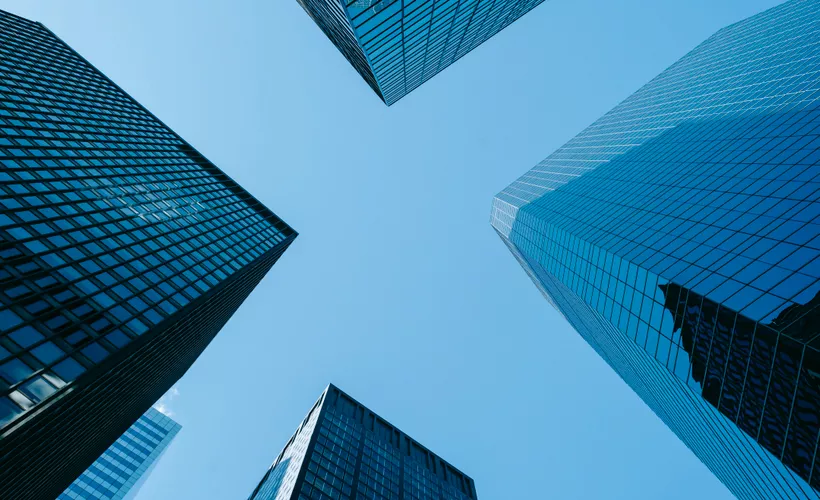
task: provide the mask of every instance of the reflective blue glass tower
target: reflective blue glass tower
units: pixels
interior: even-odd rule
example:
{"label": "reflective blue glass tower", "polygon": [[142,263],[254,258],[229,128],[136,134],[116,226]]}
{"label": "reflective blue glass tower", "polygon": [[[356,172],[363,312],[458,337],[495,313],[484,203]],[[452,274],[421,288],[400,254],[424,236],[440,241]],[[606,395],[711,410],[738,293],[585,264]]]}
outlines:
{"label": "reflective blue glass tower", "polygon": [[55,498],[180,378],[297,236],[290,227],[42,25],[0,11],[0,499]]}
{"label": "reflective blue glass tower", "polygon": [[310,16],[377,94],[387,105],[391,105],[544,1],[540,0],[297,0]]}
{"label": "reflective blue glass tower", "polygon": [[477,498],[473,480],[461,472],[334,386],[329,384],[251,495],[248,500],[305,500],[396,499],[419,500],[473,500]]}
{"label": "reflective blue glass tower", "polygon": [[141,417],[57,498],[57,500],[95,500],[99,499],[118,500],[135,497],[137,492],[181,428],[178,423],[154,408],[151,408]]}
{"label": "reflective blue glass tower", "polygon": [[820,0],[794,0],[722,29],[498,194],[493,203],[491,224],[546,298],[608,363],[736,496],[749,499],[820,498],[820,461],[817,454],[820,425],[820,127]]}

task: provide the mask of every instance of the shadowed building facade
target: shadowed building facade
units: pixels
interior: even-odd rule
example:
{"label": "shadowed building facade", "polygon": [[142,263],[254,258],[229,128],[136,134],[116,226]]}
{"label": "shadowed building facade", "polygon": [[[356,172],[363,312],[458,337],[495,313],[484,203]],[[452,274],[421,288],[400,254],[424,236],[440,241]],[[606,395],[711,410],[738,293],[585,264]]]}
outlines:
{"label": "shadowed building facade", "polygon": [[0,11],[0,498],[56,498],[181,377],[294,239],[293,230],[42,25]]}
{"label": "shadowed building facade", "polygon": [[248,500],[402,499],[427,500],[475,500],[477,497],[473,480],[334,386],[330,384],[320,397],[251,495]]}
{"label": "shadowed building facade", "polygon": [[99,499],[118,500],[133,499],[141,486],[148,477],[169,445],[181,428],[178,423],[154,408],[151,408],[143,415],[98,458],[95,462],[60,495],[56,500],[95,500]]}
{"label": "shadowed building facade", "polygon": [[326,35],[342,53],[379,97],[389,106],[397,101],[544,1],[540,0],[297,0]]}
{"label": "shadowed building facade", "polygon": [[491,224],[540,290],[584,338],[735,495],[741,498],[820,498],[820,462],[817,458],[820,417],[818,350],[820,346],[820,107],[820,49],[820,1],[792,0],[719,31],[497,195],[493,203]]}

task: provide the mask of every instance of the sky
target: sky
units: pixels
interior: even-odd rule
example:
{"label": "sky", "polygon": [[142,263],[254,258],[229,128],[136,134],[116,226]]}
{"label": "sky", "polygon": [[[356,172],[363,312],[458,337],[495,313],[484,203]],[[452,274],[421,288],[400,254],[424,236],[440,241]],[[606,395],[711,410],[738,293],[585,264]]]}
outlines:
{"label": "sky", "polygon": [[247,498],[325,386],[332,382],[475,479],[480,499],[720,499],[732,496],[546,302],[488,224],[492,196],[721,27],[780,3],[774,0],[553,0],[546,2],[388,109],[293,0],[4,0],[0,8],[42,22],[301,234],[162,404],[184,427],[140,492],[137,500]]}

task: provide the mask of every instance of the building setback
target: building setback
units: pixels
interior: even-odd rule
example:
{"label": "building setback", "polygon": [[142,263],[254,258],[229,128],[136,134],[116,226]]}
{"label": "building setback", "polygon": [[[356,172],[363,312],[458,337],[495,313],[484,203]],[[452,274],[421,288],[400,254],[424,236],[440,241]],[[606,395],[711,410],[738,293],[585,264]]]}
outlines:
{"label": "building setback", "polygon": [[397,101],[491,37],[540,4],[542,0],[297,0],[325,34],[342,53],[379,97],[389,106]]}
{"label": "building setback", "polygon": [[178,423],[154,408],[151,408],[142,416],[60,495],[56,500],[96,500],[102,498],[110,500],[119,500],[135,497],[139,489],[181,428]]}
{"label": "building setback", "polygon": [[297,235],[292,229],[41,24],[0,11],[0,498],[55,498],[140,417],[187,370]]}
{"label": "building setback", "polygon": [[329,384],[251,495],[248,500],[312,500],[368,498],[431,500],[473,500],[477,498],[473,480],[334,386]]}
{"label": "building setback", "polygon": [[722,29],[499,193],[493,201],[491,224],[550,303],[737,497],[751,499],[820,498],[820,461],[817,456],[820,431],[820,183],[820,0],[793,0]]}

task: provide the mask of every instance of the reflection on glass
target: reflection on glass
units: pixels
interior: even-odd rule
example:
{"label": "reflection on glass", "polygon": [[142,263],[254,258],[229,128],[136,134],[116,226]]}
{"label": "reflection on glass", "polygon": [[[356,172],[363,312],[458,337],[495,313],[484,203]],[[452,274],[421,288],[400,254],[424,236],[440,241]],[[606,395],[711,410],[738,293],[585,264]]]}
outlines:
{"label": "reflection on glass", "polygon": [[[659,286],[666,300],[665,306],[674,316],[674,328],[681,332],[683,346],[691,359],[691,378],[703,388],[701,396],[808,482],[812,476],[812,466],[817,450],[818,436],[820,432],[820,356],[816,349],[807,344],[820,335],[820,293],[806,304],[791,306],[783,311],[769,324],[756,323],[748,318],[675,284]],[[811,482],[815,488],[820,487],[820,473]]]}

